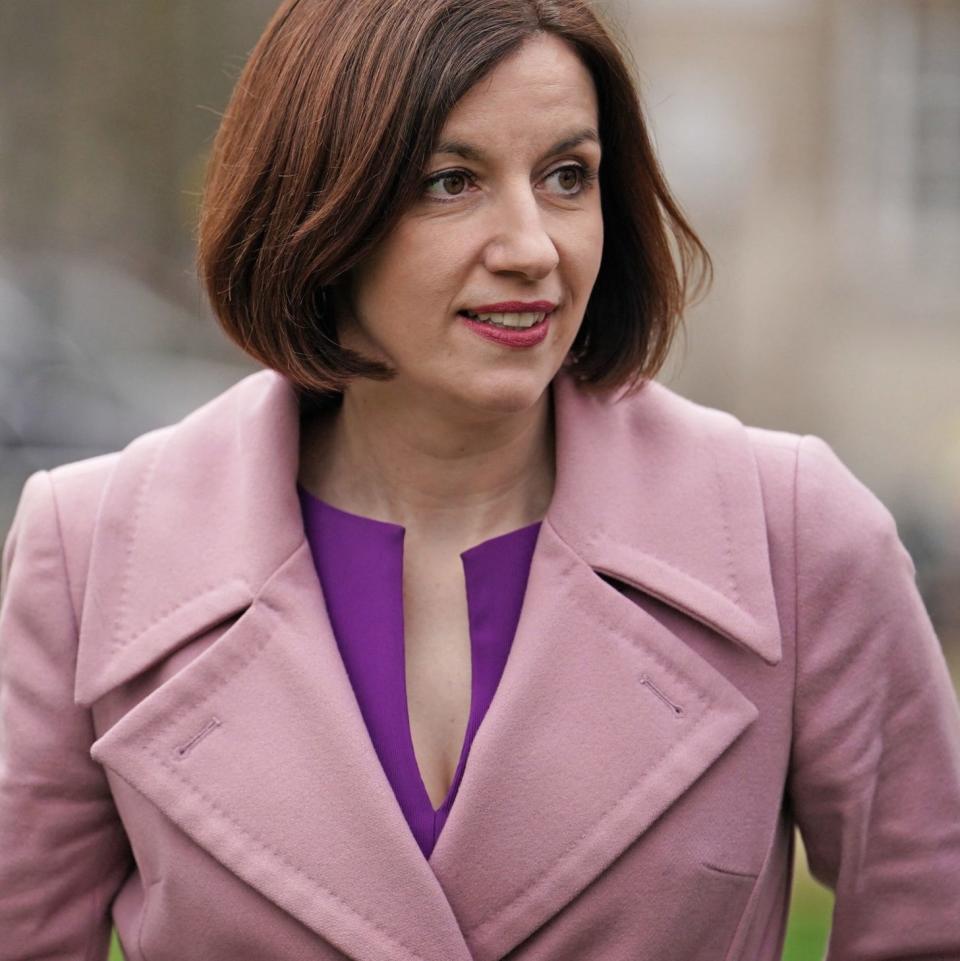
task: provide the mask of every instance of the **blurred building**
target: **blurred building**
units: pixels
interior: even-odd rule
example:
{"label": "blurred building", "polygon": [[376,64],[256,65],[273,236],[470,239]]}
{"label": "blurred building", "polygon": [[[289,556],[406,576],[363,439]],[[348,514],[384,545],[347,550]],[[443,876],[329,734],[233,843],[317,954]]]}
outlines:
{"label": "blurred building", "polygon": [[748,423],[822,435],[891,509],[916,560],[922,589],[951,654],[960,643],[960,331],[960,3],[945,0],[645,0],[620,5],[667,175],[717,263],[717,281],[710,296],[688,314],[688,350],[676,352],[666,380],[687,396],[734,411]]}

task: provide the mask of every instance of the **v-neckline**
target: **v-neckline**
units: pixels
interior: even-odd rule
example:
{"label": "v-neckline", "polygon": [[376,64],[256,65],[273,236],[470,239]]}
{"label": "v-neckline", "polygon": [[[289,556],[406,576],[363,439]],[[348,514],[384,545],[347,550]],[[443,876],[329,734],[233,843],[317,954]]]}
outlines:
{"label": "v-neckline", "polygon": [[[455,771],[442,803],[435,808],[426,787],[414,747],[407,690],[403,592],[403,550],[405,527],[338,508],[298,485],[308,537],[328,606],[328,614],[362,713],[381,765],[427,858],[456,798],[474,737],[498,686],[519,618],[531,558],[542,520],[485,540],[460,553],[467,596],[471,660],[470,706]],[[382,589],[370,591],[368,579],[371,574]],[[319,534],[329,519],[330,536]]]}

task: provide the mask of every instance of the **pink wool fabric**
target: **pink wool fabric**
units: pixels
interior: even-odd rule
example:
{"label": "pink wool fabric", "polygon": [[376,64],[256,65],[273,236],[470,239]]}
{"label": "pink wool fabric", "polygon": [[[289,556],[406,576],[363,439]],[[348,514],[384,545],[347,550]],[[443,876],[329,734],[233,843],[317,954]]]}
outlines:
{"label": "pink wool fabric", "polygon": [[551,386],[557,437],[556,491],[537,538],[516,635],[499,686],[474,740],[452,812],[428,860],[416,844],[376,755],[335,643],[303,528],[296,487],[299,426],[295,394],[282,375],[261,370],[171,427],[145,434],[122,451],[35,474],[28,480],[4,551],[0,616],[0,959],[104,959],[112,916],[128,958],[147,961],[771,961],[781,957],[797,824],[815,876],[836,891],[829,961],[960,959],[960,715],[946,665],[890,514],[820,438],[752,428],[652,383],[632,398],[591,397],[562,370]]}

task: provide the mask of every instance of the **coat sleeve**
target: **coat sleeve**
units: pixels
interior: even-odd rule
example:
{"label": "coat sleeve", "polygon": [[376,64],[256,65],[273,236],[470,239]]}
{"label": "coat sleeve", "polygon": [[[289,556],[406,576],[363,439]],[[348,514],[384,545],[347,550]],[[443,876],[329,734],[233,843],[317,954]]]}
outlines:
{"label": "coat sleeve", "polygon": [[835,892],[828,961],[943,961],[960,958],[960,711],[943,653],[916,586],[914,566],[887,508],[848,471],[825,441],[809,435],[799,443],[796,490],[796,696],[788,795],[814,877]]}
{"label": "coat sleeve", "polygon": [[77,635],[77,623],[71,600],[51,478],[47,472],[37,472],[25,484],[3,552],[0,573],[0,932],[0,961],[101,961],[107,957],[110,932],[109,905],[129,868],[129,849],[102,770],[88,755],[93,736],[89,712],[73,704]]}

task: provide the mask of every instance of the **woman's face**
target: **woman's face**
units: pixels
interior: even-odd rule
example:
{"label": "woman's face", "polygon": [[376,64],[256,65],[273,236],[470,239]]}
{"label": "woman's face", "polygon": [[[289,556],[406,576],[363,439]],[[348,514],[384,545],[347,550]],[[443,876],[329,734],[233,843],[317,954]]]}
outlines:
{"label": "woman's face", "polygon": [[[425,186],[417,203],[352,275],[353,317],[341,322],[340,342],[395,367],[398,376],[387,385],[377,385],[398,401],[445,405],[444,410],[454,409],[506,413],[531,407],[539,399],[571,349],[599,269],[604,237],[597,171],[601,155],[596,94],[590,73],[569,46],[550,34],[531,39],[469,91],[450,112],[424,175]],[[483,335],[491,325],[472,326],[461,311],[513,302],[529,305],[539,300],[558,305],[542,326],[521,336],[546,334],[532,346],[507,345]]]}

